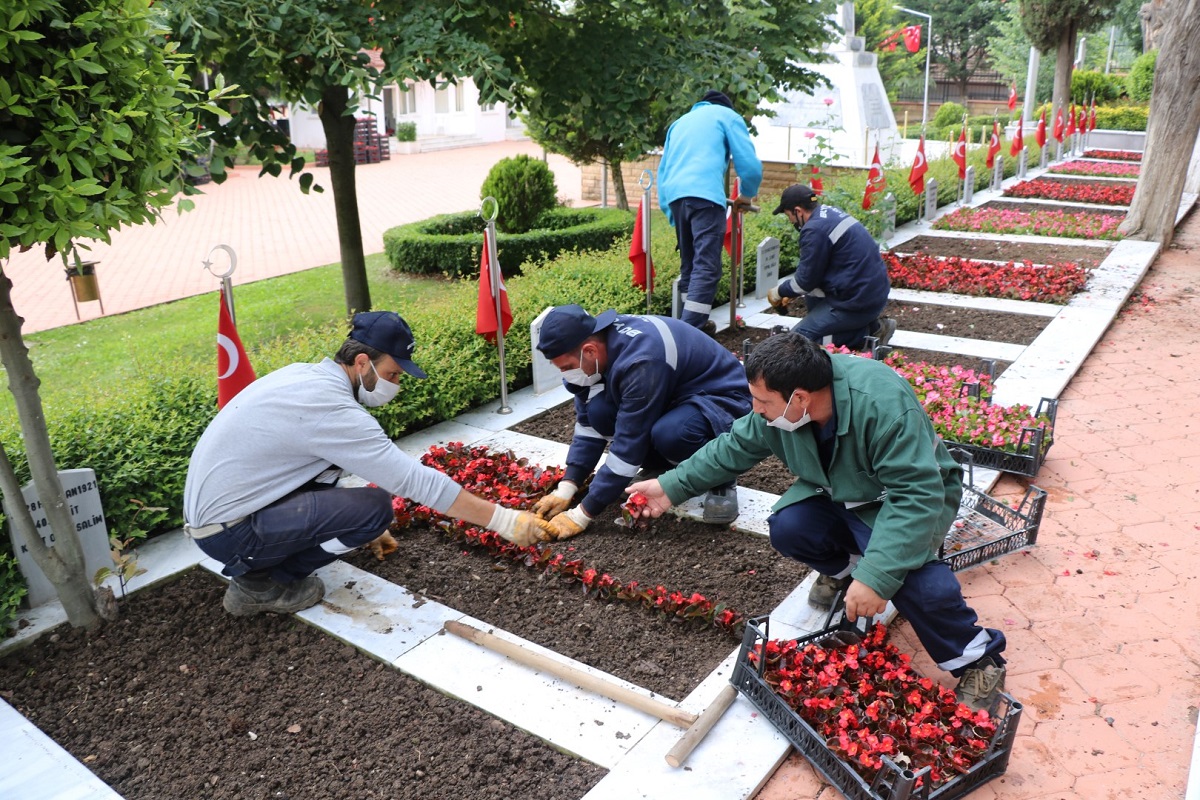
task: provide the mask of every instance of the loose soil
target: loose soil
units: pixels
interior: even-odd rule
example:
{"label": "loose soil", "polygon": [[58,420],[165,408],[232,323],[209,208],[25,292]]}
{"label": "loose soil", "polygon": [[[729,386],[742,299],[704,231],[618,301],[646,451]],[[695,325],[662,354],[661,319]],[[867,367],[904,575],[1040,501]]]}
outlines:
{"label": "loose soil", "polygon": [[307,800],[377,798],[508,800],[513,797],[578,799],[605,775],[605,769],[562,753],[540,740],[471,706],[449,698],[288,615],[235,618],[222,611],[223,581],[196,569],[168,584],[139,592],[122,604],[122,616],[93,635],[64,626],[0,661],[0,695],[127,800],[175,798],[303,798]]}
{"label": "loose soil", "polygon": [[899,253],[923,253],[940,257],[955,257],[1006,262],[1027,260],[1035,264],[1076,263],[1087,268],[1093,268],[1099,265],[1109,253],[1109,248],[1086,245],[1063,245],[1027,242],[1017,242],[981,237],[953,237],[930,234],[918,236],[892,249]]}
{"label": "loose soil", "polygon": [[1076,216],[1080,215],[1097,216],[1113,216],[1126,213],[1122,211],[1116,212],[1087,205],[1060,205],[1056,204],[1052,206],[1026,202],[1022,200],[1012,199],[1014,200],[995,200],[989,201],[978,207],[982,209],[1007,210],[1027,212],[1032,211],[1061,211]]}

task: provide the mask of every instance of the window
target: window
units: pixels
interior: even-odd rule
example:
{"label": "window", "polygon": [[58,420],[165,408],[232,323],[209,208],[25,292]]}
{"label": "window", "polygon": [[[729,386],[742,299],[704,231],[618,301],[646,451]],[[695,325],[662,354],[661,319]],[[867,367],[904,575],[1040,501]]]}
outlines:
{"label": "window", "polygon": [[447,87],[436,89],[435,96],[434,112],[438,114],[444,114],[449,113],[449,93],[450,89],[448,85]]}
{"label": "window", "polygon": [[415,88],[411,85],[405,84],[402,91],[398,93],[397,114],[403,116],[417,113],[416,104],[416,97]]}

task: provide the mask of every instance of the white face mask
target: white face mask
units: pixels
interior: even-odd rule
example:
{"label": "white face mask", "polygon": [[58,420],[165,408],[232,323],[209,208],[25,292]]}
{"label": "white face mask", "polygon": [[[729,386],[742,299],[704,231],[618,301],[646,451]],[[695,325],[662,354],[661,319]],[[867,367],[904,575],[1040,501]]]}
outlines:
{"label": "white face mask", "polygon": [[806,409],[800,419],[794,422],[787,419],[786,416],[791,400],[795,395],[794,394],[790,397],[784,411],[776,418],[766,422],[767,426],[777,428],[786,431],[794,431],[810,422],[811,418]]}
{"label": "white face mask", "polygon": [[[602,376],[596,364],[597,370],[594,374],[588,375],[582,368],[578,368],[566,370],[562,373],[563,380],[570,384],[583,387],[593,386],[602,380]],[[583,362],[583,353],[581,348],[579,360],[581,366]]]}
{"label": "white face mask", "polygon": [[377,407],[382,406],[393,400],[400,388],[398,384],[389,382],[380,377],[372,362],[369,362],[377,380],[375,388],[371,391],[366,390],[361,375],[357,393],[358,402],[367,407]]}

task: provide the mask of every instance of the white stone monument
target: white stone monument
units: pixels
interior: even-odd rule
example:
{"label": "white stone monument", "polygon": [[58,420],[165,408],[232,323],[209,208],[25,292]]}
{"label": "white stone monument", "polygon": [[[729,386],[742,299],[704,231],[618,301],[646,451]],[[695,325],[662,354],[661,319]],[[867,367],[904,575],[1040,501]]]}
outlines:
{"label": "white stone monument", "polygon": [[[95,474],[91,469],[60,470],[59,475],[84,556],[85,572],[88,581],[101,567],[113,567],[108,533]],[[26,542],[18,537],[10,525],[10,536],[19,567],[26,580],[28,592],[26,600],[32,608],[57,600],[57,593],[52,584],[35,562]],[[24,500],[31,513],[36,531],[47,546],[54,547],[57,535],[51,529],[44,509],[34,486],[31,482],[22,489]]]}
{"label": "white stone monument", "polygon": [[557,388],[562,385],[562,372],[548,360],[537,348],[542,325],[546,317],[553,307],[548,306],[530,323],[532,375],[534,394],[539,395]]}
{"label": "white stone monument", "polygon": [[777,285],[779,281],[779,271],[781,244],[777,238],[768,236],[761,241],[756,250],[756,280],[755,297],[760,299],[766,297],[769,289]]}
{"label": "white stone monument", "polygon": [[886,163],[900,158],[902,139],[877,67],[877,55],[867,51],[864,39],[855,35],[853,2],[844,2],[828,26],[845,31],[841,38],[825,48],[833,59],[830,63],[802,65],[828,79],[830,86],[817,86],[812,93],[786,92],[784,101],[767,106],[777,114],[773,117],[758,116],[753,121],[758,133],[754,138],[757,154],[763,160],[805,163],[815,155],[836,156],[835,165],[864,166],[869,164],[875,144],[879,144],[882,161]]}

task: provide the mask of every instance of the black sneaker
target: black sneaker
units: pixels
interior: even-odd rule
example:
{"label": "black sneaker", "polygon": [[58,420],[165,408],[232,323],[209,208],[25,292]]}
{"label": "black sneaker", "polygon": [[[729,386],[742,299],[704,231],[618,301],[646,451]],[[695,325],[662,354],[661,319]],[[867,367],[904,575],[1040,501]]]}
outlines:
{"label": "black sneaker", "polygon": [[999,693],[1004,689],[1006,670],[1005,666],[997,666],[991,658],[983,658],[964,671],[955,690],[959,702],[974,710],[984,710],[993,711],[997,703]]}
{"label": "black sneaker", "polygon": [[731,524],[738,516],[739,512],[736,486],[721,488],[715,488],[707,492],[703,500],[703,522],[711,524]]}
{"label": "black sneaker", "polygon": [[698,329],[711,337],[715,337],[717,332],[716,323],[711,319],[702,324]]}
{"label": "black sneaker", "polygon": [[325,588],[321,579],[315,576],[309,576],[292,583],[283,584],[270,580],[258,580],[241,577],[233,578],[224,596],[223,606],[227,612],[235,616],[247,616],[259,613],[271,613],[286,614],[312,607],[322,600]]}
{"label": "black sneaker", "polygon": [[882,317],[877,320],[877,329],[870,334],[877,339],[876,347],[883,347],[888,345],[897,328],[897,324],[894,319],[887,317]]}
{"label": "black sneaker", "polygon": [[846,590],[852,581],[851,577],[836,578],[821,574],[810,589],[807,601],[812,605],[819,608],[831,608],[838,595]]}

